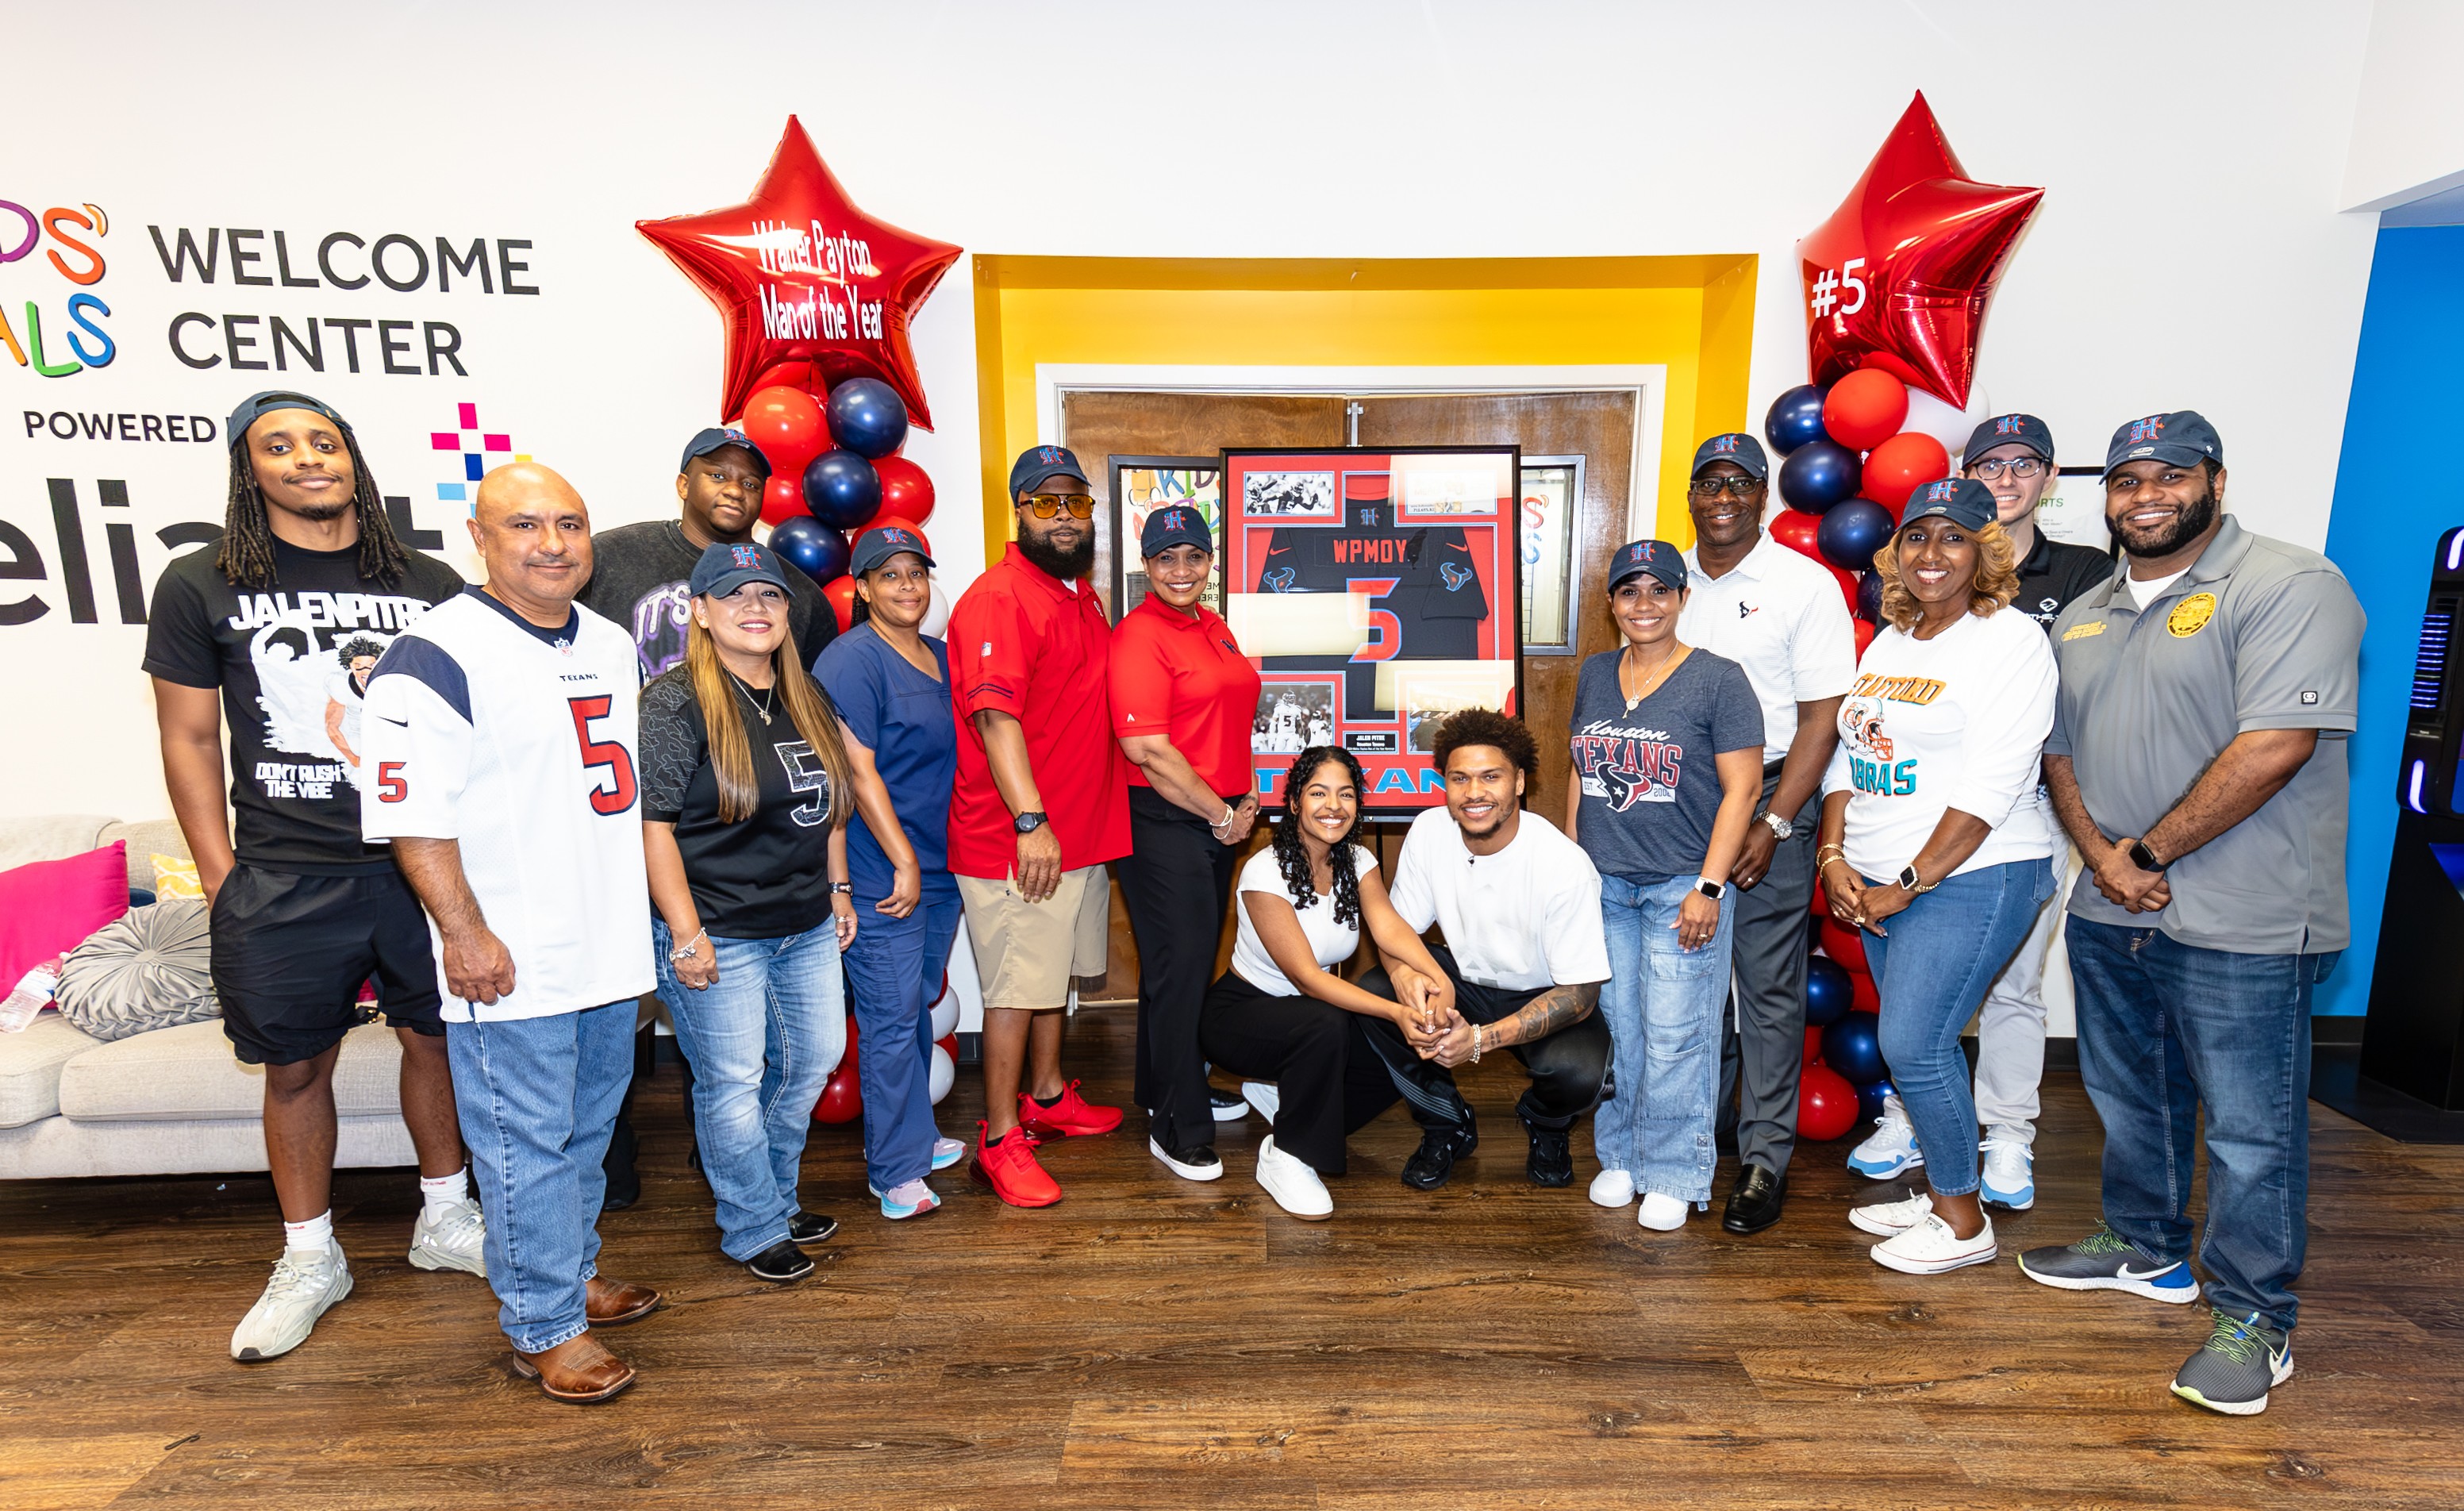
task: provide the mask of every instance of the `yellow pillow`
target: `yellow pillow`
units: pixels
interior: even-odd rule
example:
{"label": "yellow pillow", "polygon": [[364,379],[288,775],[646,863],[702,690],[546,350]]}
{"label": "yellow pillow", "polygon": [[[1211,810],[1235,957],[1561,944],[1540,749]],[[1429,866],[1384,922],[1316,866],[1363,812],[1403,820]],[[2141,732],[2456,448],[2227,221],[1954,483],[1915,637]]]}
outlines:
{"label": "yellow pillow", "polygon": [[156,881],[155,890],[159,900],[177,899],[203,900],[204,896],[195,862],[155,852],[150,858]]}

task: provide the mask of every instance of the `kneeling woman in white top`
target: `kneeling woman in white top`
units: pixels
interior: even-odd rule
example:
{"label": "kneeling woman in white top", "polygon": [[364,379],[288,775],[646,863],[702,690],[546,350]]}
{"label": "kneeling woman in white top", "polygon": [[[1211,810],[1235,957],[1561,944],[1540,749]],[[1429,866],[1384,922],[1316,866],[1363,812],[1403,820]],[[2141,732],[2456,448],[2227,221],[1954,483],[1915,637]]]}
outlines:
{"label": "kneeling woman in white top", "polygon": [[[1319,1176],[1345,1172],[1347,1134],[1375,1119],[1401,1095],[1388,1063],[1424,1064],[1416,1052],[1438,1041],[1422,1023],[1447,1021],[1452,989],[1425,946],[1392,907],[1372,852],[1358,845],[1363,772],[1349,752],[1318,745],[1297,756],[1284,783],[1286,813],[1275,825],[1273,843],[1248,859],[1238,879],[1238,931],[1231,969],[1215,982],[1202,1010],[1199,1038],[1208,1061],[1237,1074],[1280,1084],[1243,1088],[1275,1127],[1259,1148],[1257,1180],[1286,1212],[1310,1220],[1328,1217],[1333,1205]],[[1399,1003],[1350,983],[1328,970],[1356,953],[1364,922],[1381,951]]]}
{"label": "kneeling woman in white top", "polygon": [[2039,757],[2054,718],[2057,671],[2042,632],[2025,614],[2005,611],[2016,587],[2013,552],[1990,492],[1971,478],[1928,483],[1910,496],[1903,525],[1876,558],[1886,625],[1869,646],[1838,715],[1841,738],[1826,778],[1817,863],[1832,914],[1866,931],[1865,952],[1881,995],[1880,1046],[1925,1150],[1929,1193],[1853,1210],[1854,1225],[1887,1237],[1869,1251],[1878,1264],[1926,1275],[1995,1259],[1995,1234],[1980,1204],[1975,1112],[1958,1036],[2052,894],[2055,828],[2039,785]]}

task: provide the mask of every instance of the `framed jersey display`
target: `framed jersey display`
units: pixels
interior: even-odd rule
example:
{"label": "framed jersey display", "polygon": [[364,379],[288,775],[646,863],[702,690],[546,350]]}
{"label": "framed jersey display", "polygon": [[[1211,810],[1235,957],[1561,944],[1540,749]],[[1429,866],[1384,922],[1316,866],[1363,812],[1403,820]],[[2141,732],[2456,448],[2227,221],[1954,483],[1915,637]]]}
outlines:
{"label": "framed jersey display", "polygon": [[[1217,460],[1211,457],[1115,456],[1109,458],[1115,536],[1112,544],[1114,622],[1137,606],[1149,590],[1139,545],[1149,515],[1155,510],[1183,503],[1197,508],[1221,540],[1222,518]],[[1222,613],[1222,561],[1221,552],[1200,598],[1205,607]]]}
{"label": "framed jersey display", "polygon": [[1358,758],[1368,778],[1364,812],[1404,817],[1443,801],[1430,755],[1435,723],[1455,709],[1487,706],[1514,715],[1520,709],[1521,506],[1517,447],[1310,450],[1226,449],[1221,461],[1223,614],[1264,680],[1252,738],[1261,799],[1279,807],[1288,756],[1313,744],[1338,744]]}

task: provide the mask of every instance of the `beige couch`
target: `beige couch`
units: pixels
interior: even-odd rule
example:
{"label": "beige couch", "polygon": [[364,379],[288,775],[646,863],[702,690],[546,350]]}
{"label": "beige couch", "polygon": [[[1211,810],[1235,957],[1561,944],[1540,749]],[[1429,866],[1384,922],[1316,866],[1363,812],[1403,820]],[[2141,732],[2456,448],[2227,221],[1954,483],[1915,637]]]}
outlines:
{"label": "beige couch", "polygon": [[[103,1043],[47,1012],[20,1034],[0,1033],[0,1179],[253,1172],[267,1169],[261,1124],[263,1071],[237,1062],[218,1021],[196,1022]],[[392,1030],[373,1023],[354,1030],[344,1040],[334,1082],[339,1122],[338,1167],[392,1167],[416,1162],[397,1102],[400,1050]],[[97,815],[0,820],[0,869],[79,853],[125,840],[132,886],[152,889],[151,854],[187,854],[175,824],[167,821],[123,824]]]}

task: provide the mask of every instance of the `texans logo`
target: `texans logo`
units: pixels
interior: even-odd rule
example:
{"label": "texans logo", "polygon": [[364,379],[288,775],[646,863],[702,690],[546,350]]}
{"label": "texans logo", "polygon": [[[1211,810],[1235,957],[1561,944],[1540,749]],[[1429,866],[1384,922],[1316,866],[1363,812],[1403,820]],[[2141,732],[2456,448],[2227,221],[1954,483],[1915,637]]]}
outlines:
{"label": "texans logo", "polygon": [[1439,567],[1448,592],[1459,591],[1475,578],[1475,574],[1471,569],[1450,562],[1441,562]]}
{"label": "texans logo", "polygon": [[1281,593],[1293,591],[1297,577],[1296,567],[1284,566],[1270,569],[1262,575],[1261,583],[1265,590]]}
{"label": "texans logo", "polygon": [[1630,808],[1650,790],[1650,783],[1637,775],[1603,762],[1595,771],[1604,790],[1610,811],[1622,812]]}

